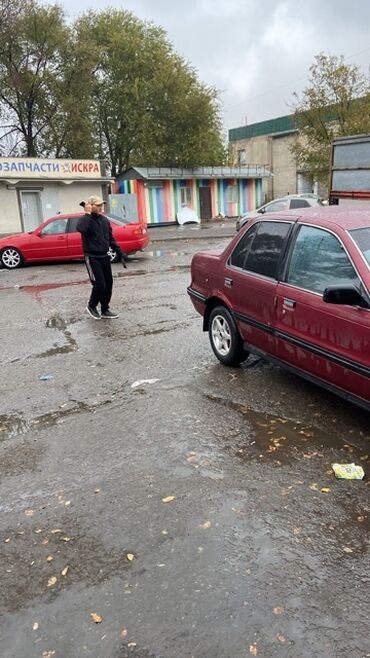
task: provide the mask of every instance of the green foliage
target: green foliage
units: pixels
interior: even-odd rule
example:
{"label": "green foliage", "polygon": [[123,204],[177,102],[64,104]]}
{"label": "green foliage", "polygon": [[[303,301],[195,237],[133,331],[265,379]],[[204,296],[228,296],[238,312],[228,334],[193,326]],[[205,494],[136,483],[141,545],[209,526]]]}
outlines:
{"label": "green foliage", "polygon": [[222,164],[225,158],[217,91],[199,82],[196,72],[176,54],[162,27],[139,20],[132,12],[110,9],[100,12],[89,11],[76,20],[74,25],[67,26],[61,9],[58,5],[44,6],[36,0],[2,0],[2,8],[7,4],[7,14],[12,20],[0,22],[0,121],[2,125],[1,149],[28,155],[70,157],[100,157],[109,160],[113,176],[131,164],[180,165],[186,166]]}
{"label": "green foliage", "polygon": [[310,68],[309,85],[304,91],[300,99],[296,93],[294,107],[295,121],[299,131],[299,135],[292,149],[300,166],[312,175],[313,180],[326,182],[328,177],[330,157],[330,148],[332,140],[336,137],[370,132],[370,95],[367,81],[357,66],[345,64],[342,57],[321,54],[316,56],[313,64]]}
{"label": "green foliage", "polygon": [[66,38],[67,32],[64,23],[62,11],[57,5],[45,7],[32,0],[15,0],[8,3],[0,25],[0,99],[2,114],[6,119],[6,123],[2,125],[3,136],[13,141],[13,151],[35,157],[38,153],[37,142],[56,109],[52,89],[59,74],[60,62],[60,49]]}

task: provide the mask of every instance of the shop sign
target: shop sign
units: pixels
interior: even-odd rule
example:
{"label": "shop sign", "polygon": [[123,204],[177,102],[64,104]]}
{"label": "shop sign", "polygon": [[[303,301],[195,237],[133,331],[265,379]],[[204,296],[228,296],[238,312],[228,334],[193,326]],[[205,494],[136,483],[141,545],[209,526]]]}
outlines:
{"label": "shop sign", "polygon": [[65,179],[72,179],[101,178],[101,173],[100,162],[96,160],[74,160],[50,159],[28,158],[0,158],[0,178],[10,178]]}

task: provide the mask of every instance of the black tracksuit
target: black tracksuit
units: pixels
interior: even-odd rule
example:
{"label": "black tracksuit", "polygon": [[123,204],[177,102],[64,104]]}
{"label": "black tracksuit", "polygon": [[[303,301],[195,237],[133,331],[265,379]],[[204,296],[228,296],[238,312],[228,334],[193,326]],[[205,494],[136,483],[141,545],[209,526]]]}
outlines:
{"label": "black tracksuit", "polygon": [[113,281],[110,258],[107,253],[110,247],[120,255],[122,251],[112,235],[112,229],[109,221],[104,215],[93,213],[87,214],[80,218],[77,224],[77,230],[82,234],[83,247],[86,265],[90,280],[93,286],[89,302],[89,307],[96,308],[99,303],[101,304],[101,312],[104,313],[108,310],[112,292]]}

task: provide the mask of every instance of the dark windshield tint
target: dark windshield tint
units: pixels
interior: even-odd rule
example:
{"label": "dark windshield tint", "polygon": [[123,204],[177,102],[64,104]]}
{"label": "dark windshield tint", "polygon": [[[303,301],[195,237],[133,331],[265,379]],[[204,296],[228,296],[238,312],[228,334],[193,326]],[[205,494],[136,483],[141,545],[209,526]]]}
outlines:
{"label": "dark windshield tint", "polygon": [[366,227],[364,228],[351,230],[349,232],[351,236],[354,240],[365,258],[368,264],[370,265],[370,227]]}

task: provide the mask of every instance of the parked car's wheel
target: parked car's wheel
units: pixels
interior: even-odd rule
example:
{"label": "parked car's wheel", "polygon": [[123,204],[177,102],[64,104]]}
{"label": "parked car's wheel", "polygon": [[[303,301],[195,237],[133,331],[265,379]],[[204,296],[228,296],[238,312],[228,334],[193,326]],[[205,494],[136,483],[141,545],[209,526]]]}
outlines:
{"label": "parked car's wheel", "polygon": [[21,252],[17,249],[12,247],[8,247],[3,249],[1,253],[0,260],[1,258],[1,263],[5,268],[10,269],[14,269],[21,266],[23,263],[23,258]]}
{"label": "parked car's wheel", "polygon": [[212,348],[217,358],[224,364],[230,366],[237,366],[247,358],[249,353],[243,348],[243,343],[233,318],[231,314],[225,306],[217,306],[212,310],[209,320],[209,336]]}

